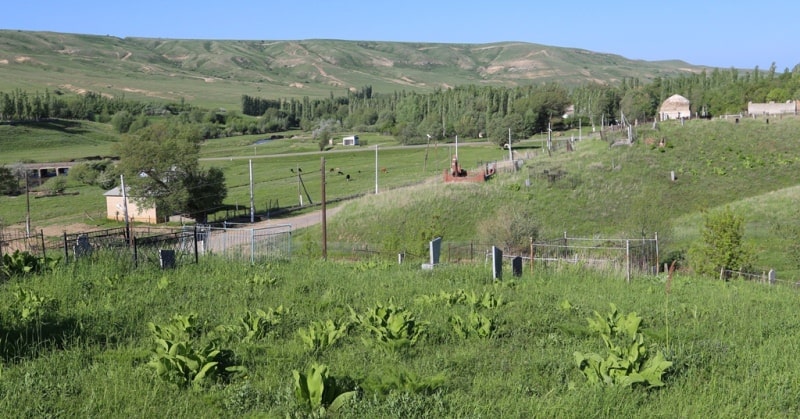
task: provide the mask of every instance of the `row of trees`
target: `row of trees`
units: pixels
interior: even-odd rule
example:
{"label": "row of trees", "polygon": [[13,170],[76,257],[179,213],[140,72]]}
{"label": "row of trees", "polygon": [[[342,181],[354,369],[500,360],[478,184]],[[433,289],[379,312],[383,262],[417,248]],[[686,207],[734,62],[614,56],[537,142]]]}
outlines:
{"label": "row of trees", "polygon": [[[557,129],[581,123],[587,125],[614,124],[622,113],[630,120],[652,120],[657,114],[659,105],[672,94],[680,94],[691,100],[693,113],[699,117],[743,112],[749,102],[783,101],[800,99],[800,65],[790,72],[787,68],[782,74],[776,73],[774,65],[766,73],[757,69],[742,74],[735,69],[696,73],[672,78],[657,78],[646,84],[637,79],[624,79],[617,85],[587,84],[568,91],[560,85],[550,84],[509,88],[471,85],[437,90],[431,93],[398,92],[377,94],[368,86],[358,91],[348,91],[345,96],[312,99],[308,98],[265,99],[243,95],[242,100],[242,113],[253,116],[263,116],[265,120],[279,120],[310,131],[322,121],[336,120],[343,129],[392,133],[404,143],[423,141],[429,135],[441,139],[458,134],[467,137],[486,136],[500,143],[504,142],[510,127],[516,137],[526,137],[550,128]],[[575,117],[566,121],[562,116],[569,105],[574,105]]]}

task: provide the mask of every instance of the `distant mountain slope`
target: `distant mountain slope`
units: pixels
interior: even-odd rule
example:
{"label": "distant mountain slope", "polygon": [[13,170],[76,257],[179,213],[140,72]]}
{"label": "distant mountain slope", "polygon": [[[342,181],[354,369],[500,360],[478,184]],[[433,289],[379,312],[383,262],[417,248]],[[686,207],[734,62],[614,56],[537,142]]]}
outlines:
{"label": "distant mountain slope", "polygon": [[79,92],[89,90],[113,96],[146,97],[174,100],[183,99],[222,105],[237,105],[242,94],[270,97],[328,96],[332,90],[336,95],[371,84],[377,93],[404,90],[424,91],[467,84],[485,84],[510,86],[554,81],[569,86],[591,81],[613,83],[627,77],[636,77],[643,81],[704,69],[678,60],[654,62],[630,60],[620,56],[575,49],[516,42],[485,44],[450,44],[323,40],[277,41],[191,40],[134,38],[42,32],[0,30],[0,89],[45,89]]}

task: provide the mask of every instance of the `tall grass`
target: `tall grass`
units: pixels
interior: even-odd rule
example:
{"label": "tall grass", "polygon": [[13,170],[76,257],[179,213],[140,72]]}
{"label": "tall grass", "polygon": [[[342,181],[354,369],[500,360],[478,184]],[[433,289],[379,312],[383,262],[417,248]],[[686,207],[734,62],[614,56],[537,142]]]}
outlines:
{"label": "tall grass", "polygon": [[[548,269],[541,266],[517,280],[493,284],[487,266],[450,265],[424,272],[416,266],[378,262],[342,263],[307,261],[250,266],[210,259],[169,271],[146,268],[130,271],[126,265],[103,258],[66,265],[48,275],[13,278],[0,286],[0,327],[4,333],[0,409],[21,416],[201,416],[205,417],[282,416],[300,411],[292,395],[292,369],[304,370],[312,361],[326,363],[334,376],[348,376],[360,382],[400,369],[424,378],[443,373],[445,382],[431,394],[397,391],[384,395],[366,391],[339,415],[346,417],[526,417],[715,416],[797,416],[798,368],[791,355],[799,348],[794,335],[800,326],[795,315],[795,290],[743,282],[721,282],[676,275],[672,279],[669,306],[665,305],[664,278],[636,278],[628,285],[623,278],[570,268]],[[234,325],[247,311],[281,306],[287,310],[281,322],[264,340],[253,342],[230,340],[229,347],[249,372],[228,382],[212,383],[195,390],[177,388],[157,378],[147,364],[154,345],[145,323],[163,323],[175,314],[197,313],[207,331],[218,325]],[[603,343],[589,332],[586,320],[595,310],[604,313],[613,302],[624,312],[637,312],[644,320],[642,327],[647,342],[663,348],[669,331],[669,359],[674,362],[664,388],[654,391],[590,386],[573,362],[573,351],[599,351]],[[427,336],[407,353],[389,354],[363,345],[364,332],[354,327],[343,341],[316,355],[305,351],[295,331],[314,320],[347,319],[350,308],[359,312],[390,301],[405,307],[429,324]],[[459,338],[448,323],[452,314],[464,315],[469,308],[420,298],[459,291],[495,294],[507,303],[491,312],[500,325],[493,339]],[[22,329],[13,292],[22,288],[59,301],[47,319],[57,326],[35,339],[5,340]]]}

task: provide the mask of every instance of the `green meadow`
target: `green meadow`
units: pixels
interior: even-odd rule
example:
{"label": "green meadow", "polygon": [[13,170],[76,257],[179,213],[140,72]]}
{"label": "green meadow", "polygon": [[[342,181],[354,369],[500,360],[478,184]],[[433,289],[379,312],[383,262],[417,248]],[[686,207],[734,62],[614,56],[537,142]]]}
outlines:
{"label": "green meadow", "polygon": [[[741,281],[721,282],[681,275],[636,277],[628,285],[621,275],[539,264],[519,278],[492,282],[490,268],[482,265],[443,265],[425,272],[414,262],[401,265],[380,260],[337,262],[295,257],[291,262],[253,265],[233,263],[211,257],[166,272],[150,265],[131,270],[129,258],[97,253],[91,258],[59,266],[47,273],[15,276],[0,285],[0,325],[3,354],[0,376],[0,409],[20,417],[410,417],[787,417],[798,416],[799,371],[792,355],[797,348],[796,289]],[[624,317],[634,313],[641,319],[637,332],[649,354],[662,353],[670,365],[661,378],[662,385],[594,385],[581,373],[575,352],[606,357],[608,350],[587,320],[610,315],[613,303]],[[413,331],[414,338],[383,343],[363,319],[383,308],[405,315],[404,331]],[[310,378],[314,367],[327,366],[325,403],[313,405],[299,388],[298,374]],[[330,396],[349,393],[332,407]],[[469,322],[472,315],[484,320],[481,327]]]}

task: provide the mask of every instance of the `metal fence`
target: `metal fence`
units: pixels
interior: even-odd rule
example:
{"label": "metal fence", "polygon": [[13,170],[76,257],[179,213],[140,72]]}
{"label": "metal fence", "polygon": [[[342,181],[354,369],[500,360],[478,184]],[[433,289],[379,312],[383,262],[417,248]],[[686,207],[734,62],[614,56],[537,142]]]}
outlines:
{"label": "metal fence", "polygon": [[17,251],[22,252],[27,252],[42,257],[46,257],[46,246],[43,231],[36,233],[30,234],[20,231],[0,229],[0,260],[6,254],[12,254]]}
{"label": "metal fence", "polygon": [[133,236],[133,243],[134,261],[137,266],[144,263],[158,264],[162,268],[169,268],[173,267],[177,264],[192,263],[198,263],[198,239],[197,229],[190,227],[178,231],[161,234],[142,237]]}
{"label": "metal fence", "polygon": [[248,260],[252,263],[258,261],[287,260],[291,257],[292,245],[291,241],[292,231],[292,226],[288,224],[272,226],[261,228],[248,228],[240,227],[248,224],[235,224],[227,223],[225,227],[216,227],[206,226],[198,227],[198,254],[212,254],[219,255],[229,258],[243,260]]}
{"label": "metal fence", "polygon": [[564,237],[533,243],[534,260],[543,263],[579,263],[589,267],[608,270],[625,271],[628,281],[632,271],[648,274],[656,274],[659,270],[659,260],[658,237],[634,239],[582,238],[568,237],[566,233]]}

